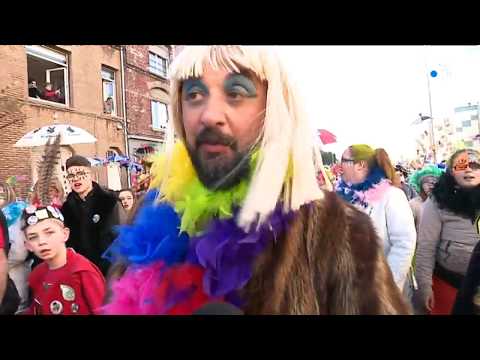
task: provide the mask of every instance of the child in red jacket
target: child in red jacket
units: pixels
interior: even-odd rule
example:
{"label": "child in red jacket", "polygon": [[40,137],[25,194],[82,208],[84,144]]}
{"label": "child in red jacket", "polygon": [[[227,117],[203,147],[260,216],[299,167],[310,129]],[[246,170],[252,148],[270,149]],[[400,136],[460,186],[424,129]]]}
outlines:
{"label": "child in red jacket", "polygon": [[36,207],[32,205],[26,208],[23,213],[24,228],[27,249],[34,252],[37,257],[44,261],[33,270],[29,277],[29,285],[32,291],[33,300],[26,314],[43,315],[85,315],[96,314],[103,301],[105,293],[105,280],[99,269],[87,259],[70,248],[65,247],[69,236],[69,229],[64,226],[63,216],[59,210],[51,206]]}

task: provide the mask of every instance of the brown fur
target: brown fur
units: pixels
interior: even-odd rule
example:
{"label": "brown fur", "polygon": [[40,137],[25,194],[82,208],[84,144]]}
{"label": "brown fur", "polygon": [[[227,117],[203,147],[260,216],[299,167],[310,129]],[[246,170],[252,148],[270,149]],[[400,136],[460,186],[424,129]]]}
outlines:
{"label": "brown fur", "polygon": [[407,314],[411,313],[394,281],[386,261],[378,238],[369,217],[339,199],[334,193],[325,192],[325,199],[302,207],[293,220],[286,234],[280,235],[257,261],[253,277],[247,285],[245,295],[248,300],[245,310],[247,314]]}

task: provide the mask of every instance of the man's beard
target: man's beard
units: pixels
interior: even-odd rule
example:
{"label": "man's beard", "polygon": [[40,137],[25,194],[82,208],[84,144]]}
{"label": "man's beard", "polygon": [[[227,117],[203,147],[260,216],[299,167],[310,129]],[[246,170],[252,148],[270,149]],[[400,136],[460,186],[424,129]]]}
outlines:
{"label": "man's beard", "polygon": [[[250,156],[248,151],[244,152],[239,151],[237,141],[232,137],[223,134],[214,128],[208,127],[196,136],[194,148],[187,143],[187,147],[191,160],[195,168],[200,181],[210,190],[223,190],[228,189],[236,185],[244,178],[248,176],[250,168],[249,163]],[[202,144],[212,144],[228,146],[233,151],[233,158],[228,158],[222,154],[202,155],[199,149]]]}

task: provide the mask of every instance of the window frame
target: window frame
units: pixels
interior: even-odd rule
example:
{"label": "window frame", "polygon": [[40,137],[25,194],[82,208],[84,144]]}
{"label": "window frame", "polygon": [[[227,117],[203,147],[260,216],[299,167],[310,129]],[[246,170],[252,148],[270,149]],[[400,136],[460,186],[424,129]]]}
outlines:
{"label": "window frame", "polygon": [[[116,70],[104,65],[101,65],[102,92],[102,113],[105,115],[113,116],[117,116],[117,112],[116,89]],[[106,98],[105,92],[106,94],[105,87],[105,83],[107,82],[112,83],[113,93],[111,97],[112,97],[113,101],[113,111],[110,113],[106,113],[104,109],[104,105],[107,99]],[[113,79],[108,78],[104,76],[104,71],[105,73],[109,73],[111,74]]]}
{"label": "window frame", "polygon": [[[169,66],[168,59],[152,51],[149,51],[149,72],[161,77],[167,79],[168,75],[168,68]],[[164,63],[160,66],[165,68],[163,73],[160,68],[161,67],[153,66],[152,66],[152,57],[155,61],[156,58],[156,62],[158,65],[160,61]]]}
{"label": "window frame", "polygon": [[[69,76],[69,61],[68,54],[45,46],[37,45],[25,45],[26,57],[30,56],[59,65],[61,66],[57,68],[48,69],[45,74],[46,82],[50,82],[50,71],[63,69],[63,77],[64,83],[63,90],[65,101],[65,103],[58,102],[42,99],[40,99],[27,95],[28,99],[31,100],[47,104],[63,107],[70,107]],[[56,60],[53,56],[53,54],[58,54],[58,58],[63,57],[65,62],[63,64],[60,60]],[[28,64],[27,66],[27,78],[29,77]],[[49,52],[52,57],[49,57]],[[28,85],[27,90],[28,92]]]}
{"label": "window frame", "polygon": [[[169,120],[170,122],[168,108],[168,104],[165,103],[161,101],[154,99],[150,99],[151,105],[151,126],[152,130],[157,131],[166,131],[168,125]],[[166,121],[163,127],[162,126],[161,121],[159,118],[157,124],[155,123],[154,118],[154,104],[156,103],[161,104],[165,106]],[[155,126],[159,124],[159,127]]]}

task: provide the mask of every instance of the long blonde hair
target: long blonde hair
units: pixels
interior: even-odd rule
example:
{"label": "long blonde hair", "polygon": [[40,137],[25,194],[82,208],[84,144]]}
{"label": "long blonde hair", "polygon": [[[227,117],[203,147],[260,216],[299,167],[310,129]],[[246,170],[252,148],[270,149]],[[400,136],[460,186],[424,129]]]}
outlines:
{"label": "long blonde hair", "polygon": [[316,173],[322,169],[322,162],[318,145],[315,141],[316,135],[310,127],[295,91],[279,58],[271,47],[227,46],[195,46],[184,49],[175,60],[171,67],[171,109],[172,119],[167,128],[167,156],[165,176],[163,182],[167,181],[171,162],[172,151],[176,133],[179,141],[186,142],[182,117],[181,98],[181,87],[184,80],[191,77],[201,77],[206,65],[210,65],[214,69],[223,69],[230,72],[251,71],[262,81],[267,82],[267,95],[263,126],[258,139],[260,154],[249,189],[239,216],[238,225],[247,228],[258,220],[260,225],[275,208],[279,201],[283,202],[284,211],[297,210],[304,204],[324,197],[316,180]]}

